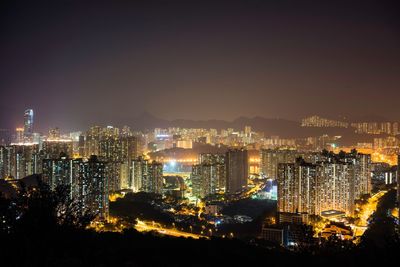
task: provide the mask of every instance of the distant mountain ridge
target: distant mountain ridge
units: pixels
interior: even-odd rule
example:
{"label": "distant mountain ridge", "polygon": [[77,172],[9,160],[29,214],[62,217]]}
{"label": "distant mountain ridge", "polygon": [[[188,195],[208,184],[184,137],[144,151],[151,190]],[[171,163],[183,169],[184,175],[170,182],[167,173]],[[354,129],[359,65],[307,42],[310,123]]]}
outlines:
{"label": "distant mountain ridge", "polygon": [[394,120],[391,120],[382,116],[373,114],[369,114],[371,115],[367,115],[355,117],[352,120],[352,122],[391,122]]}
{"label": "distant mountain ridge", "polygon": [[355,122],[394,122],[394,121],[387,118],[386,117],[374,114],[370,114],[361,116],[328,116],[317,114],[311,114],[309,115],[304,117],[304,118],[308,118],[314,116],[316,116],[330,120],[340,121],[352,123]]}
{"label": "distant mountain ridge", "polygon": [[156,128],[180,127],[185,128],[204,128],[208,129],[213,128],[219,130],[228,128],[232,128],[236,130],[244,130],[244,126],[251,126],[253,131],[260,132],[264,132],[268,136],[278,136],[282,138],[298,138],[314,136],[320,136],[324,134],[335,135],[346,135],[355,133],[352,129],[334,128],[311,128],[301,127],[300,122],[291,120],[283,119],[266,118],[258,116],[252,117],[240,117],[232,121],[218,120],[193,120],[183,119],[167,120],[158,118],[149,113],[146,112],[134,118],[127,124],[138,130],[152,130]]}
{"label": "distant mountain ridge", "polygon": [[[242,116],[230,121],[217,119],[203,120],[179,119],[170,120],[159,118],[148,112],[144,112],[134,116],[127,113],[122,116],[116,116],[111,113],[107,113],[96,117],[94,121],[88,125],[85,119],[70,118],[55,125],[61,128],[66,132],[71,131],[86,131],[90,126],[97,125],[113,125],[119,127],[126,125],[130,126],[133,130],[146,130],[151,131],[155,128],[182,127],[183,128],[205,128],[207,129],[214,128],[219,130],[228,128],[232,128],[236,130],[244,130],[244,126],[251,126],[253,131],[264,132],[266,136],[278,136],[282,138],[298,138],[316,136],[320,136],[324,134],[333,135],[337,135],[349,137],[354,136],[352,139],[360,138],[359,134],[355,137],[353,128],[343,129],[345,128],[311,128],[301,127],[301,122],[294,120],[278,118],[267,118],[259,116],[251,117]],[[14,121],[21,123],[23,118],[20,113],[8,112],[0,113],[2,128],[9,129],[14,129],[15,126]],[[381,116],[375,115],[369,115],[360,117],[350,116],[346,117],[348,122],[388,122],[389,120]],[[36,131],[47,132],[49,127],[43,120],[40,115],[36,117]],[[6,114],[17,114],[11,119],[7,119]],[[5,108],[0,106],[0,111]],[[317,116],[325,117],[323,114]],[[13,111],[12,106],[9,110]]]}
{"label": "distant mountain ridge", "polygon": [[235,130],[244,129],[245,126],[251,126],[256,131],[265,131],[269,129],[268,131],[275,132],[275,129],[299,128],[300,122],[282,119],[276,119],[266,118],[258,116],[249,118],[250,117],[240,117],[230,121],[213,119],[207,120],[199,120],[179,119],[171,120],[161,119],[151,114],[146,112],[134,118],[130,123],[134,128],[143,130],[148,129],[172,127],[193,128],[212,128],[219,129],[234,128]]}

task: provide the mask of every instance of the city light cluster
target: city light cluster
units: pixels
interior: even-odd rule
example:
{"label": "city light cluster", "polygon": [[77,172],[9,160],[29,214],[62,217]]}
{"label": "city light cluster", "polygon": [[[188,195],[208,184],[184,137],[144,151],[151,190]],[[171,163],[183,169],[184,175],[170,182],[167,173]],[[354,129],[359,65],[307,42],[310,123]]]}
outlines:
{"label": "city light cluster", "polygon": [[[0,146],[0,175],[7,183],[14,185],[32,175],[40,175],[42,181],[54,190],[60,185],[68,187],[71,199],[77,202],[80,208],[89,210],[96,214],[96,219],[92,223],[93,228],[99,231],[107,230],[120,231],[127,227],[134,227],[139,231],[154,231],[166,235],[198,238],[217,234],[221,225],[251,223],[254,218],[244,214],[228,215],[223,212],[225,206],[245,199],[276,201],[278,214],[276,218],[266,218],[260,237],[288,246],[298,245],[296,227],[287,228],[287,224],[311,224],[320,237],[326,238],[337,235],[350,240],[363,234],[368,226],[367,221],[377,207],[377,202],[387,191],[385,187],[396,184],[398,175],[397,165],[398,142],[396,137],[374,138],[373,144],[358,143],[359,151],[340,145],[342,137],[325,135],[291,139],[274,136],[267,136],[262,132],[256,132],[248,125],[241,132],[234,129],[203,129],[172,127],[163,129],[158,127],[152,131],[135,131],[127,126],[120,128],[112,126],[92,126],[88,130],[64,134],[57,128],[51,128],[47,135],[34,133],[33,110],[28,109],[24,115],[24,127],[16,130],[13,140]],[[185,222],[193,226],[189,233],[183,227],[180,231],[172,226],[162,226],[157,222],[139,220],[135,224],[116,221],[110,217],[110,202],[118,202],[129,193],[144,193],[162,197],[162,203],[151,202],[155,208],[173,217],[176,223]],[[347,128],[349,124],[323,119],[316,116],[303,120],[302,127],[337,127]],[[356,204],[366,197],[371,197],[362,205]],[[292,236],[283,243],[279,236]],[[205,227],[209,227],[208,234],[204,233]],[[320,221],[311,220],[315,215]],[[193,227],[199,230],[193,234]],[[341,227],[336,222],[345,223]]]}

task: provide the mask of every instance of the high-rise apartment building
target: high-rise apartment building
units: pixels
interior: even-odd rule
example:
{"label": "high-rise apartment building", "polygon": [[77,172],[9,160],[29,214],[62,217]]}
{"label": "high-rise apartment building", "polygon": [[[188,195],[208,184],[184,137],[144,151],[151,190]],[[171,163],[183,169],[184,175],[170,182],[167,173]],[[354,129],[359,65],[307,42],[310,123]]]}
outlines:
{"label": "high-rise apartment building", "polygon": [[132,136],[129,132],[128,134],[126,127],[120,135],[119,129],[111,126],[104,128],[96,126],[91,127],[84,137],[80,138],[79,143],[80,151],[83,151],[84,146],[85,156],[88,157],[91,155],[97,155],[101,160],[112,161],[120,161],[118,162],[130,161],[135,158],[139,156],[140,150],[139,140],[136,136]]}
{"label": "high-rise apartment building", "polygon": [[317,185],[318,183],[317,192],[317,214],[320,215],[324,211],[334,210],[343,212],[350,216],[354,213],[355,196],[354,193],[356,191],[355,180],[355,169],[353,163],[337,162],[321,162],[317,169]]}
{"label": "high-rise apartment building", "polygon": [[317,175],[317,166],[310,163],[306,163],[303,159],[299,158],[295,163],[280,163],[278,169],[278,209],[280,212],[299,213],[317,214],[316,200],[317,180],[316,173]]}
{"label": "high-rise apartment building", "polygon": [[41,172],[41,155],[39,152],[39,145],[35,144],[23,144],[19,145],[13,145],[0,147],[0,170],[2,177],[0,178],[8,177],[12,177],[15,179],[20,179],[25,177],[29,175],[36,174]]}
{"label": "high-rise apartment building", "polygon": [[162,194],[163,184],[163,166],[161,163],[154,161],[150,162],[142,157],[132,160],[131,167],[130,188],[135,192],[142,191],[144,192]]}
{"label": "high-rise apartment building", "polygon": [[102,128],[98,126],[93,126],[86,132],[85,141],[85,157],[89,157],[92,155],[99,155],[99,152],[100,140],[102,132]]}
{"label": "high-rise apartment building", "polygon": [[49,139],[42,142],[42,151],[44,158],[52,159],[56,159],[60,157],[60,155],[65,155],[69,157],[73,157],[73,144],[72,140],[68,139],[62,140],[64,139]]}
{"label": "high-rise apartment building", "polygon": [[131,170],[129,186],[134,192],[144,191],[142,189],[143,177],[148,174],[147,173],[147,164],[148,162],[143,157],[139,157],[136,159],[132,160],[131,165]]}
{"label": "high-rise apartment building", "polygon": [[296,150],[282,149],[262,149],[260,152],[260,170],[261,174],[270,179],[277,179],[278,173],[278,164],[283,163],[294,163],[297,156],[298,156],[298,152]]}
{"label": "high-rise apartment building", "polygon": [[68,186],[70,190],[70,197],[78,203],[82,209],[89,210],[101,218],[105,218],[108,216],[109,204],[108,200],[109,190],[109,180],[107,163],[99,160],[96,156],[92,156],[89,160],[79,159],[71,159],[65,156],[57,159],[43,159],[43,181],[49,184],[50,188],[54,189],[60,185]]}
{"label": "high-rise apartment building", "polygon": [[248,155],[247,150],[243,149],[236,149],[230,150],[226,153],[226,193],[230,194],[234,194],[243,190],[247,186],[248,172]]}
{"label": "high-rise apartment building", "polygon": [[354,184],[355,182],[355,187],[354,198],[358,199],[365,195],[371,194],[372,188],[371,179],[372,175],[372,171],[371,166],[372,166],[371,155],[359,153],[354,149],[351,153],[347,153],[346,156],[345,161],[350,162],[354,165],[355,179]]}
{"label": "high-rise apartment building", "polygon": [[24,128],[16,128],[15,134],[14,143],[19,144],[20,144],[24,143],[25,139],[24,132]]}
{"label": "high-rise apartment building", "polygon": [[209,154],[201,154],[199,157],[199,164],[193,165],[191,177],[192,181],[192,192],[194,196],[201,198],[220,192],[221,193],[225,193],[226,174],[225,155],[219,154]]}
{"label": "high-rise apartment building", "polygon": [[24,135],[28,140],[32,138],[33,132],[33,123],[34,123],[33,119],[34,113],[32,109],[26,109],[24,113]]}
{"label": "high-rise apartment building", "polygon": [[147,176],[143,177],[145,178],[142,184],[143,188],[144,191],[158,194],[162,194],[163,192],[163,164],[155,161],[150,162],[152,163],[148,163],[148,171]]}
{"label": "high-rise apartment building", "polygon": [[56,159],[44,159],[42,163],[42,178],[44,182],[48,184],[53,191],[57,186],[61,185],[70,186],[71,192],[73,192],[72,188],[74,185],[73,180],[76,170],[74,170],[75,164],[80,162],[80,160],[75,160],[70,159],[67,155],[63,155]]}
{"label": "high-rise apartment building", "polygon": [[278,210],[282,212],[298,213],[297,212],[320,215],[322,212],[333,210],[343,212],[348,215],[353,215],[355,206],[355,200],[366,194],[370,194],[371,174],[371,160],[369,155],[360,154],[353,150],[351,153],[340,153],[336,155],[332,153],[323,154],[319,157],[311,157],[312,160],[318,158],[320,160],[309,164],[302,159],[297,159],[295,163],[280,163],[278,169]]}
{"label": "high-rise apartment building", "polygon": [[348,128],[349,124],[349,123],[341,121],[333,120],[328,119],[319,117],[320,116],[313,116],[302,119],[301,127],[333,127]]}

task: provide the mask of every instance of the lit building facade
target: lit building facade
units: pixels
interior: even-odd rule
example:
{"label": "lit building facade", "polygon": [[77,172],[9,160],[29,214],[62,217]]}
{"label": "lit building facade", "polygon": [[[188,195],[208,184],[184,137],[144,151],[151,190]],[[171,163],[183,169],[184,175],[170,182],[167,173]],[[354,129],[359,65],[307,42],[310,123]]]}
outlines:
{"label": "lit building facade", "polygon": [[298,154],[296,150],[281,149],[262,149],[260,152],[260,171],[262,175],[269,179],[277,179],[278,173],[278,164],[283,163],[294,163],[296,158]]}
{"label": "lit building facade", "polygon": [[52,159],[56,159],[60,157],[60,155],[65,155],[69,157],[73,157],[73,144],[72,140],[66,139],[67,140],[57,139],[49,139],[42,142],[42,150],[45,158]]}
{"label": "lit building facade", "polygon": [[371,194],[372,189],[372,185],[371,181],[372,177],[372,166],[371,155],[359,153],[355,150],[354,150],[346,154],[346,162],[350,162],[354,165],[355,179],[354,184],[355,189],[354,196],[357,200],[358,199],[365,195]]}
{"label": "lit building facade", "polygon": [[2,176],[1,178],[7,177],[11,177],[15,179],[20,179],[25,177],[29,175],[41,173],[41,155],[39,152],[39,145],[35,144],[26,144],[22,145],[16,145],[4,146],[0,147],[0,171]]}
{"label": "lit building facade", "polygon": [[318,175],[317,202],[318,211],[316,214],[320,215],[324,211],[332,210],[341,211],[345,213],[349,216],[353,215],[355,206],[355,169],[353,164],[341,162],[322,162],[318,168],[317,177]]}
{"label": "lit building facade", "polygon": [[192,182],[192,194],[199,198],[203,198],[209,195],[217,193],[225,193],[226,176],[226,172],[225,155],[219,154],[201,154],[199,158],[199,164],[193,165],[192,170],[191,176]]}
{"label": "lit building facade", "polygon": [[371,163],[369,155],[360,154],[355,151],[351,153],[342,153],[337,155],[332,153],[318,157],[321,161],[309,163],[300,158],[294,163],[280,163],[278,169],[278,208],[279,212],[299,213],[305,213],[319,215],[323,212],[333,210],[342,212],[349,216],[353,215],[355,207],[355,200],[366,194],[370,193],[371,175]]}
{"label": "lit building facade", "polygon": [[89,210],[95,214],[100,218],[107,218],[109,210],[109,202],[108,198],[109,194],[109,178],[107,169],[108,167],[106,162],[101,161],[100,162],[96,156],[92,156],[89,160],[79,159],[71,159],[67,157],[61,157],[57,159],[43,159],[43,181],[49,184],[50,188],[53,189],[60,185],[68,186],[70,190],[70,197],[78,203],[82,210]]}
{"label": "lit building facade", "polygon": [[234,194],[238,192],[243,190],[247,186],[248,172],[248,155],[247,150],[243,149],[235,149],[233,150],[229,150],[226,154],[226,193],[230,194]]}
{"label": "lit building facade", "polygon": [[34,117],[34,113],[32,109],[26,109],[24,113],[24,135],[27,140],[30,140],[32,137],[34,129],[33,127],[34,120],[33,122]]}
{"label": "lit building facade", "polygon": [[141,191],[151,193],[162,194],[163,184],[163,166],[161,163],[154,161],[150,162],[142,157],[132,160],[131,167],[130,188],[135,192]]}

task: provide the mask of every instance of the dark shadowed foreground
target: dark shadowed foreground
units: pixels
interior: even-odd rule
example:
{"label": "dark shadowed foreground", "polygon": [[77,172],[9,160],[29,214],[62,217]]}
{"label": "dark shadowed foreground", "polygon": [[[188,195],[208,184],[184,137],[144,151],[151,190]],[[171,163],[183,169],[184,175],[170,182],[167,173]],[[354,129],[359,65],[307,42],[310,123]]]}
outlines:
{"label": "dark shadowed foreground", "polygon": [[0,198],[0,246],[1,255],[0,260],[2,266],[208,266],[212,265],[225,266],[328,266],[354,266],[378,264],[382,266],[396,262],[400,251],[398,235],[393,219],[386,212],[394,206],[395,192],[391,191],[381,199],[378,210],[372,218],[370,228],[366,233],[360,245],[356,246],[350,243],[332,239],[315,247],[302,248],[297,252],[291,252],[260,240],[244,241],[233,239],[224,239],[198,240],[178,238],[162,237],[152,233],[144,234],[131,230],[120,233],[99,233],[85,229],[92,215],[77,210],[65,195],[69,192],[59,189],[56,195],[44,186],[34,191],[22,191],[20,196],[15,200]]}

